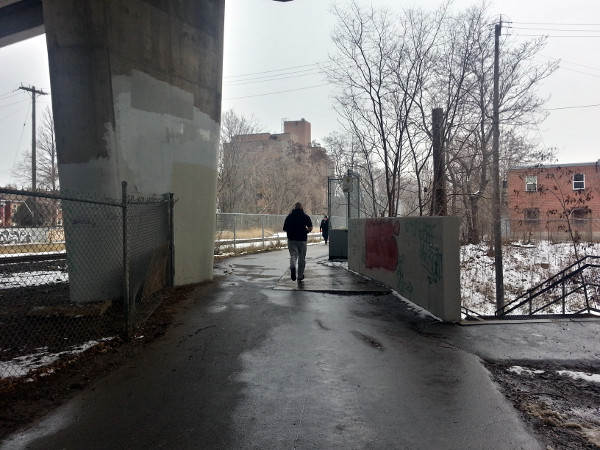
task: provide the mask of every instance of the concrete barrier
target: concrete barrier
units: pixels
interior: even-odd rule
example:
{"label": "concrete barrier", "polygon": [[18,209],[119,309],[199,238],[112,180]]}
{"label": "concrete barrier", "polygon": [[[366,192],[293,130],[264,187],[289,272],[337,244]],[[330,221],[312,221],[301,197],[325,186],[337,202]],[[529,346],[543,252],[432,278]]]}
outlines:
{"label": "concrete barrier", "polygon": [[348,263],[349,269],[381,282],[412,302],[429,311],[443,321],[452,322],[460,320],[460,292],[459,219],[455,217],[410,217],[407,218],[350,219],[348,242],[349,249]]}

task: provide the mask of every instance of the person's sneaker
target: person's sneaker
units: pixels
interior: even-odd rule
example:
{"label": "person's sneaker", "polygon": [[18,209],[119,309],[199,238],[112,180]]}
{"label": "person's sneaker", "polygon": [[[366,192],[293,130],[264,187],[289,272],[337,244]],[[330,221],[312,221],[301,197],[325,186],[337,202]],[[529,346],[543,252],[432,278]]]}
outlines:
{"label": "person's sneaker", "polygon": [[295,267],[292,267],[291,270],[291,277],[292,281],[295,281],[296,279],[296,271]]}
{"label": "person's sneaker", "polygon": [[304,277],[305,276],[300,276],[302,277],[298,277],[298,282],[299,282],[303,281]]}

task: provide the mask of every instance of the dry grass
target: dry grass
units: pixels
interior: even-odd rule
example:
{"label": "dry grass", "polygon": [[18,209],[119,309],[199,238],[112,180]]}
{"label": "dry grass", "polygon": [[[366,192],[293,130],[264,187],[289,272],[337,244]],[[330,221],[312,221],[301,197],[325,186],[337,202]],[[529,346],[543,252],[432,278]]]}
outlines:
{"label": "dry grass", "polygon": [[[263,238],[263,232],[262,228],[254,228],[250,229],[236,230],[235,235],[236,239],[246,239]],[[234,232],[231,230],[223,230],[216,233],[216,240],[230,239],[234,239]],[[273,229],[264,229],[264,236],[269,237],[274,236],[276,233]]]}
{"label": "dry grass", "polygon": [[[287,248],[287,240],[284,236],[278,239],[266,240],[263,245],[262,240],[249,244],[239,244],[235,246],[232,244],[221,244],[215,243],[215,255],[219,257],[236,255],[260,253],[267,251],[278,250],[283,248]],[[307,243],[316,243],[321,241],[321,235],[317,233],[313,233],[308,236]],[[242,239],[239,235],[237,239]],[[265,238],[267,238],[266,233],[265,234]]]}
{"label": "dry grass", "polygon": [[0,254],[8,254],[6,255],[14,254],[31,253],[54,252],[59,252],[65,250],[65,245],[63,241],[59,243],[42,243],[38,244],[32,243],[21,244],[5,245],[0,246]]}

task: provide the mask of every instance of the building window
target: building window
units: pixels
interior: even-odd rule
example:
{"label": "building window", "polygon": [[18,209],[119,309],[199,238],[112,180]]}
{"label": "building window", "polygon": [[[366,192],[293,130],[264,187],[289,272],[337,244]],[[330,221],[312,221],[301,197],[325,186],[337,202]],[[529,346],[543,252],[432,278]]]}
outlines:
{"label": "building window", "polygon": [[577,173],[573,175],[573,190],[580,190],[585,189],[585,175],[581,173]]}
{"label": "building window", "polygon": [[531,208],[529,209],[525,209],[524,212],[524,217],[526,225],[530,225],[537,226],[539,223],[539,217],[540,213],[538,208]]}
{"label": "building window", "polygon": [[527,176],[525,177],[526,185],[526,192],[536,192],[537,190],[537,176]]}
{"label": "building window", "polygon": [[572,216],[574,225],[579,226],[585,225],[588,221],[588,210],[585,208],[577,208],[572,211]]}

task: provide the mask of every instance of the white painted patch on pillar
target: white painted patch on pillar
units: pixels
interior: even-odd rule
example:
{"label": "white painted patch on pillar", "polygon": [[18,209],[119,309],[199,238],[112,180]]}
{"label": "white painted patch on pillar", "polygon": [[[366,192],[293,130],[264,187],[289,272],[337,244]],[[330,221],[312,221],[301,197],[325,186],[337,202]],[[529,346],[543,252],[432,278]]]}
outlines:
{"label": "white painted patch on pillar", "polygon": [[[127,181],[129,192],[148,194],[174,193],[176,202],[174,212],[175,240],[175,284],[180,285],[201,282],[212,278],[216,207],[217,163],[219,124],[196,107],[193,94],[137,70],[130,75],[113,76],[112,84],[115,127],[107,123],[105,140],[107,158],[100,158],[83,163],[61,165],[61,179],[67,176],[69,186],[89,186],[102,196],[120,200],[121,181]],[[78,269],[71,276],[73,301],[93,301],[120,297],[122,285],[122,275],[117,268],[120,264],[122,249],[118,244],[119,237],[118,216],[108,222],[99,216],[94,226],[71,215],[73,219],[65,226],[74,226],[86,245],[85,249],[73,247],[69,258],[70,264]],[[90,264],[89,253],[104,252],[102,261]],[[78,273],[87,277],[85,285],[77,282]],[[106,246],[107,240],[114,240],[115,245]]]}
{"label": "white painted patch on pillar", "polygon": [[176,201],[174,218],[175,234],[175,283],[179,285],[195,283],[211,279],[212,275],[216,207],[217,155],[219,139],[219,124],[195,107],[193,94],[135,70],[131,76],[119,76],[113,78],[116,130],[119,159],[120,176],[129,182],[131,188],[139,192],[158,194],[174,192]]}

